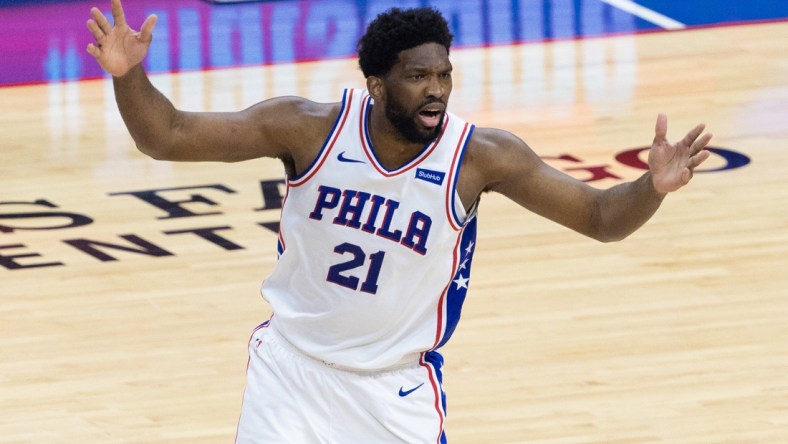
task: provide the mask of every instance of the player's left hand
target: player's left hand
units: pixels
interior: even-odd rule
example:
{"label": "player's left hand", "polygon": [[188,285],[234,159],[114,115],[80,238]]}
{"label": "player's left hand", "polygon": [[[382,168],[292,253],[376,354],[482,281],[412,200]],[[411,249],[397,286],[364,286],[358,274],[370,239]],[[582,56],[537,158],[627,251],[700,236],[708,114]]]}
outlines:
{"label": "player's left hand", "polygon": [[648,157],[648,162],[652,177],[653,185],[658,192],[663,193],[675,191],[688,183],[693,175],[694,169],[710,156],[710,152],[704,149],[708,144],[712,137],[710,133],[702,134],[705,128],[705,124],[699,124],[693,129],[679,142],[672,144],[667,140],[667,115],[659,114],[655,129],[655,136]]}

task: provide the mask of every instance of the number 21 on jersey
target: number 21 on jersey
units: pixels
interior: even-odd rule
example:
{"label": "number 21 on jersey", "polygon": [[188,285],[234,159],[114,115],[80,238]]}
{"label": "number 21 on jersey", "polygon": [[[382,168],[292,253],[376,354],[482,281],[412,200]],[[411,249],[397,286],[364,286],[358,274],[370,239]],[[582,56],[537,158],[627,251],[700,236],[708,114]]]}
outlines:
{"label": "number 21 on jersey", "polygon": [[[334,252],[343,256],[347,254],[351,256],[350,260],[331,266],[328,271],[327,277],[327,281],[353,290],[359,290],[364,293],[375,294],[378,289],[377,283],[385,253],[383,250],[369,255],[369,264],[367,264],[367,255],[360,246],[345,242],[335,247]],[[358,275],[365,277],[362,283]]]}

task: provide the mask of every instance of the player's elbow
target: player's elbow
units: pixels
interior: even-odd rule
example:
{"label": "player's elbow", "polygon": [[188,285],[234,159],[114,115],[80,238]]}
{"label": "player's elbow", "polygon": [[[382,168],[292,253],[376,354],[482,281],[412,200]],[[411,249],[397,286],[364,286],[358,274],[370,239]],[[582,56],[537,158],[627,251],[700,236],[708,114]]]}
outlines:
{"label": "player's elbow", "polygon": [[609,221],[598,224],[590,237],[591,237],[600,242],[607,243],[619,242],[627,238],[641,227],[642,223],[633,223],[630,221],[625,222],[619,221]]}
{"label": "player's elbow", "polygon": [[621,241],[627,238],[630,233],[605,232],[593,236],[594,239],[602,243],[612,243]]}
{"label": "player's elbow", "polygon": [[148,143],[136,141],[136,146],[139,151],[149,157],[155,160],[165,161],[170,160],[174,160],[172,153],[164,144],[156,143]]}
{"label": "player's elbow", "polygon": [[170,127],[169,131],[161,131],[154,133],[142,134],[137,137],[133,137],[137,148],[140,152],[155,160],[166,161],[172,161],[183,160],[185,153],[187,150],[177,142],[179,139],[178,132],[179,128]]}
{"label": "player's elbow", "polygon": [[611,243],[620,241],[625,239],[634,232],[633,228],[627,225],[619,222],[607,220],[601,211],[596,213],[596,215],[593,219],[594,221],[586,233],[587,236],[602,243]]}

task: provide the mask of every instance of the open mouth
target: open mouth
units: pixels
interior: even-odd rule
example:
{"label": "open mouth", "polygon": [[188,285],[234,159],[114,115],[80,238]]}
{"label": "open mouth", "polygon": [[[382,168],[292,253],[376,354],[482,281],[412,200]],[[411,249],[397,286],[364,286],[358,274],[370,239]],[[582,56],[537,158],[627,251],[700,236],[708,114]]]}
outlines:
{"label": "open mouth", "polygon": [[424,126],[431,128],[436,127],[439,123],[443,113],[443,107],[429,106],[424,108],[418,113],[419,119]]}

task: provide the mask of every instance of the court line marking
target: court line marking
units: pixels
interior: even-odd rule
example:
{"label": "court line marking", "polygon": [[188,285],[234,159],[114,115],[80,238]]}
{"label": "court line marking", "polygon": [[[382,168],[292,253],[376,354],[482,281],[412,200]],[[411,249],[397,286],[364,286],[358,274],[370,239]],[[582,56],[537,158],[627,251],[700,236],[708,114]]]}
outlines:
{"label": "court line marking", "polygon": [[686,25],[671,18],[643,6],[637,4],[630,0],[600,0],[603,2],[629,13],[663,28],[668,30],[683,29],[687,27]]}

